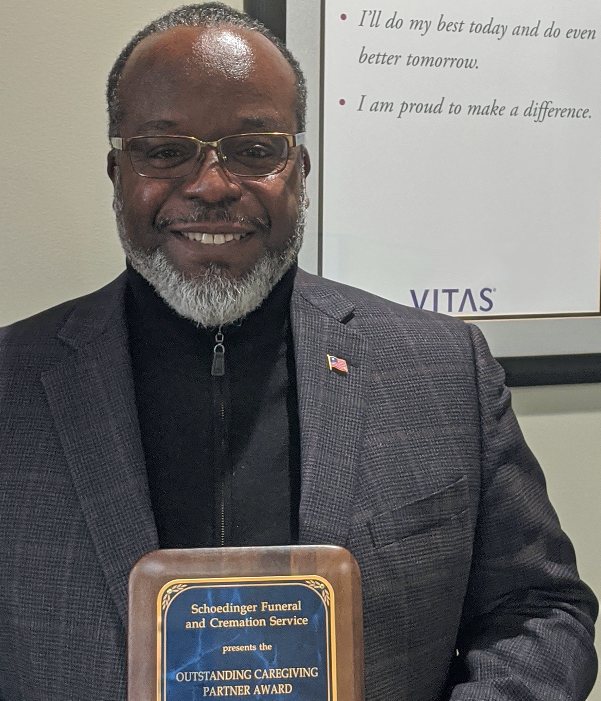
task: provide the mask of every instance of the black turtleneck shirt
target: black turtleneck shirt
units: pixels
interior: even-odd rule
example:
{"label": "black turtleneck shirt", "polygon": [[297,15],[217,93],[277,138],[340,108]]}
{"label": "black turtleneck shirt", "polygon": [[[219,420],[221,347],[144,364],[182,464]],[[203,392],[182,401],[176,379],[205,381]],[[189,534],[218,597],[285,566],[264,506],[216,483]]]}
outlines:
{"label": "black turtleneck shirt", "polygon": [[289,270],[262,305],[241,322],[223,327],[225,371],[222,376],[212,375],[216,329],[203,329],[173,312],[139,274],[129,267],[126,307],[137,409],[147,470],[150,495],[161,547],[170,548],[291,544],[297,541],[300,476],[299,435],[294,358],[289,319],[289,305],[296,268]]}

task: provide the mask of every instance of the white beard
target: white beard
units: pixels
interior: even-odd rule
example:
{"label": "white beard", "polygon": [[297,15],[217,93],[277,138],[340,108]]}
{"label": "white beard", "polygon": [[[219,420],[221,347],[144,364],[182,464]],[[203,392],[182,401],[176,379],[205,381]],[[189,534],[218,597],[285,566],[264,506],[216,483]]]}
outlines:
{"label": "white beard", "polygon": [[296,260],[302,243],[304,229],[306,202],[304,184],[299,196],[299,213],[294,229],[284,247],[277,251],[266,251],[251,269],[240,278],[233,278],[220,266],[209,264],[199,276],[191,278],[176,269],[161,250],[148,251],[135,246],[126,233],[122,212],[123,208],[120,184],[118,179],[115,184],[114,207],[120,241],[126,256],[133,268],[146,279],[166,303],[177,313],[203,327],[217,327],[240,320],[258,308],[274,287]]}

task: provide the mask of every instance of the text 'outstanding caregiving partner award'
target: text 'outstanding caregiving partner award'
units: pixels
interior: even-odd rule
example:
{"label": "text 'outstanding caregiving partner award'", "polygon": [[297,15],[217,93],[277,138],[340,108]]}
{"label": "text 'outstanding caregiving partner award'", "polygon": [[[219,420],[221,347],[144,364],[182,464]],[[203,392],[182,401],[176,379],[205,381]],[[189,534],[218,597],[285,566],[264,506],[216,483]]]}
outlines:
{"label": "text 'outstanding caregiving partner award'", "polygon": [[197,701],[216,698],[262,699],[300,701],[363,701],[363,649],[361,595],[359,569],[350,552],[335,546],[291,546],[275,547],[163,550],[147,554],[135,565],[129,578],[128,701]]}

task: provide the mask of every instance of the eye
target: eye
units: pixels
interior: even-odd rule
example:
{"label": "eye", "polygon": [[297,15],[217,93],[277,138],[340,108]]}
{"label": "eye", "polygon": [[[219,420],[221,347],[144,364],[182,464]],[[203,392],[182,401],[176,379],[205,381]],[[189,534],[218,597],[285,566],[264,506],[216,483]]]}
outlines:
{"label": "eye", "polygon": [[157,137],[146,137],[131,140],[131,157],[135,167],[145,169],[149,167],[156,169],[172,168],[184,163],[195,157],[196,149],[194,142],[185,139]]}
{"label": "eye", "polygon": [[257,142],[255,143],[251,143],[247,145],[240,145],[236,151],[236,157],[240,158],[255,159],[261,159],[273,157],[274,151],[272,144]]}
{"label": "eye", "polygon": [[222,154],[229,170],[236,174],[246,176],[264,175],[281,170],[287,160],[287,142],[281,135],[273,134],[244,134],[222,139]]}
{"label": "eye", "polygon": [[149,149],[145,154],[145,157],[150,160],[166,161],[171,160],[179,160],[187,158],[190,156],[190,150],[174,144],[167,145]]}

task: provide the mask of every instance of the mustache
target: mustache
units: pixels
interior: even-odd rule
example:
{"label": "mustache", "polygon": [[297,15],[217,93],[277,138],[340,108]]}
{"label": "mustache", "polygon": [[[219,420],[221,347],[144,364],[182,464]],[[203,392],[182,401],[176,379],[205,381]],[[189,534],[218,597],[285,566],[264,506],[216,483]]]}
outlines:
{"label": "mustache", "polygon": [[271,228],[271,222],[269,217],[251,217],[237,216],[231,212],[226,207],[220,206],[212,206],[200,205],[188,212],[162,216],[157,219],[154,226],[159,233],[168,228],[172,228],[182,224],[193,224],[209,222],[230,223],[236,224],[268,233]]}

